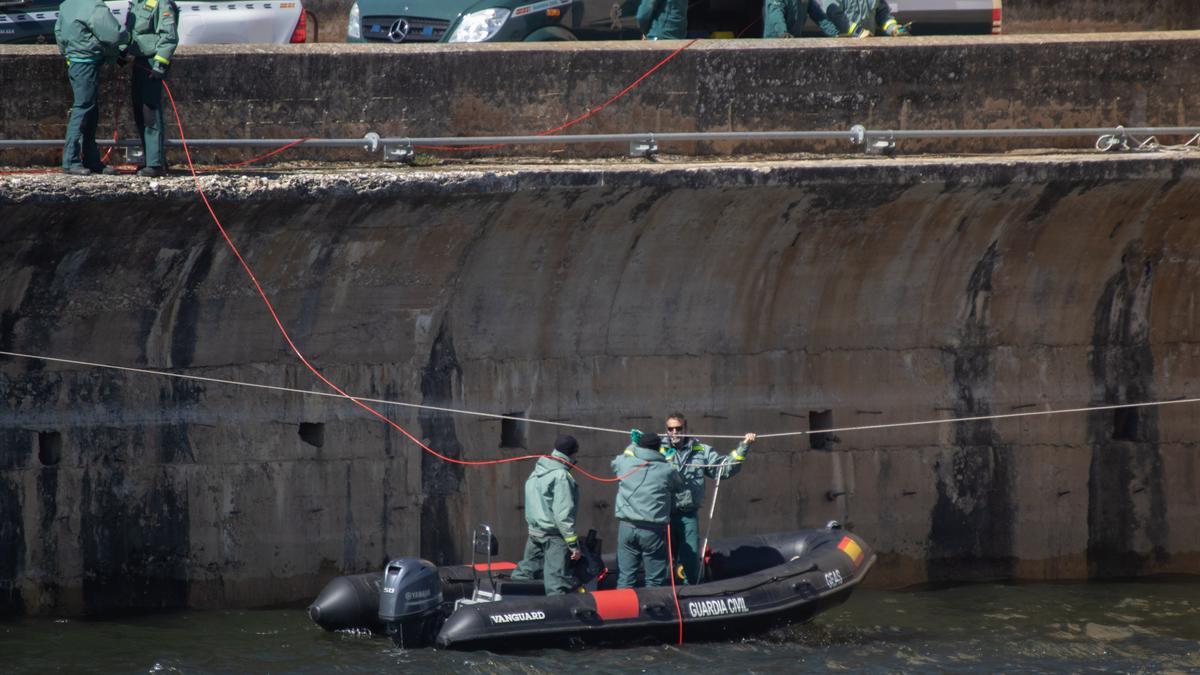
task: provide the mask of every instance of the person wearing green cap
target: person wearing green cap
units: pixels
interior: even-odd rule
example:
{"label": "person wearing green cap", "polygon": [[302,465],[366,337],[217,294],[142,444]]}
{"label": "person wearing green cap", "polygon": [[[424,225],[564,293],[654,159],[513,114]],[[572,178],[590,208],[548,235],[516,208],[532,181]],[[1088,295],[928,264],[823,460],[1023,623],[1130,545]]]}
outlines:
{"label": "person wearing green cap", "polygon": [[620,481],[614,510],[619,522],[617,552],[619,572],[617,589],[635,588],[639,572],[643,572],[645,587],[665,586],[669,581],[668,572],[669,566],[666,531],[670,518],[672,498],[682,485],[680,475],[660,452],[661,440],[659,435],[632,430],[631,435],[632,443],[612,461],[612,469]]}
{"label": "person wearing green cap", "polygon": [[513,580],[534,580],[541,573],[546,596],[565,594],[573,590],[574,584],[568,570],[568,560],[575,561],[581,558],[580,546],[575,528],[578,499],[578,487],[569,470],[576,463],[573,458],[578,450],[578,444],[574,436],[565,435],[557,437],[552,453],[539,459],[525,485],[525,516],[528,527],[528,537],[523,558],[512,575]]}
{"label": "person wearing green cap", "polygon": [[172,59],[178,43],[177,19],[178,11],[174,0],[131,0],[126,17],[126,27],[132,36],[128,52],[134,59],[131,87],[135,122],[143,142],[144,164],[138,171],[138,175],[150,177],[163,176],[166,171],[165,148],[165,133],[162,105],[163,81],[167,79]]}
{"label": "person wearing green cap", "polygon": [[687,32],[687,15],[688,5],[687,0],[641,0],[636,13],[636,21],[645,38],[650,40],[685,39]]}
{"label": "person wearing green cap", "polygon": [[812,0],[829,20],[832,31],[825,31],[828,36],[837,36],[858,38],[869,37],[874,34],[882,34],[890,36],[901,36],[909,34],[907,25],[901,25],[893,15],[888,0]]}
{"label": "person wearing green cap", "polygon": [[128,39],[128,35],[112,15],[103,0],[64,0],[60,6],[54,29],[55,39],[61,53],[66,59],[73,100],[69,115],[62,162],[63,172],[73,175],[87,175],[101,171],[105,168],[101,161],[96,140],[96,132],[99,116],[97,99],[101,64],[117,62],[120,48]]}
{"label": "person wearing green cap", "polygon": [[671,517],[672,548],[674,553],[677,577],[681,578],[688,584],[700,584],[701,564],[699,513],[705,497],[706,479],[728,479],[738,474],[748,454],[750,445],[757,439],[755,433],[747,433],[737,447],[727,455],[723,456],[695,438],[687,436],[687,423],[683,414],[674,411],[666,420],[667,432],[662,449],[663,454],[682,477],[682,486],[674,496]]}

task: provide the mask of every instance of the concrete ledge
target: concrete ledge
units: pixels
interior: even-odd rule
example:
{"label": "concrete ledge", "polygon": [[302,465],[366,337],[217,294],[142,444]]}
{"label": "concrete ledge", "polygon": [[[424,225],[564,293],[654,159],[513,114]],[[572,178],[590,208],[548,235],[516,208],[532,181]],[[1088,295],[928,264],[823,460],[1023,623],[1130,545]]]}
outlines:
{"label": "concrete ledge", "polygon": [[[933,129],[1195,124],[1200,98],[1192,73],[1200,71],[1200,32],[886,40],[700,41],[613,105],[570,130],[589,132],[803,129],[845,129],[857,122],[875,128]],[[539,133],[576,117],[608,99],[683,43],[540,44],[414,46],[401,50],[362,45],[323,45],[181,48],[171,82],[188,136],[202,138],[360,137],[369,131],[396,136],[442,136]],[[61,58],[49,47],[0,48],[0,138],[56,138],[62,135],[70,99]],[[1024,146],[1087,147],[1089,139],[905,142],[902,151],[991,152]],[[125,82],[114,67],[104,85],[101,135],[111,134],[115,115],[124,138],[131,135]],[[762,145],[719,143],[683,144],[662,150],[716,154],[761,151]],[[53,163],[58,152],[0,151],[0,164]],[[283,157],[364,158],[364,154],[297,149]],[[770,145],[775,150],[850,149],[842,144]],[[616,148],[572,146],[565,154],[614,155]],[[197,152],[199,161],[257,155]]]}

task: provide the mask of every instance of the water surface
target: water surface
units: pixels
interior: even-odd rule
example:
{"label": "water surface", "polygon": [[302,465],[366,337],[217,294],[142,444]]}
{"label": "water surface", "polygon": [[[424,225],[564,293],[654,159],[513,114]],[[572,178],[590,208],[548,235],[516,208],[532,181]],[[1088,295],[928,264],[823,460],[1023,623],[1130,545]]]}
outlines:
{"label": "water surface", "polygon": [[1087,671],[1200,671],[1200,582],[1175,580],[1071,585],[974,585],[910,593],[858,589],[846,604],[805,625],[724,643],[643,646],[611,649],[547,650],[518,654],[470,653],[399,649],[383,638],[324,631],[309,622],[303,610],[182,612],[120,620],[28,620],[0,623],[0,672],[192,673],[375,673],[417,669],[423,672],[558,673],[587,669],[603,673],[712,671],[768,673],[828,671],[1083,672]]}

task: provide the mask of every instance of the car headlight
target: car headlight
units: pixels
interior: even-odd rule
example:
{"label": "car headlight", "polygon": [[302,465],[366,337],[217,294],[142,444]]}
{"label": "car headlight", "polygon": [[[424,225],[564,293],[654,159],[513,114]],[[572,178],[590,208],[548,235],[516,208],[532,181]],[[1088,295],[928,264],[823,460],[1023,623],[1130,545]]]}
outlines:
{"label": "car headlight", "polygon": [[347,38],[362,39],[361,15],[358,3],[356,2],[351,5],[349,13],[347,27]]}
{"label": "car headlight", "polygon": [[510,10],[497,8],[483,10],[465,15],[455,31],[447,41],[452,42],[480,42],[485,41],[495,36],[510,16]]}

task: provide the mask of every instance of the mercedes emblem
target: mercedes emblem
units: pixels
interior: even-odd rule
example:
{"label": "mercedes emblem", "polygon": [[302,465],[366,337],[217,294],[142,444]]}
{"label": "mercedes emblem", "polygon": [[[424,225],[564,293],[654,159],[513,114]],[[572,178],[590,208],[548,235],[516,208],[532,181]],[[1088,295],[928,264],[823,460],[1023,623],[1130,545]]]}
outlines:
{"label": "mercedes emblem", "polygon": [[391,26],[388,32],[388,36],[389,40],[395,43],[403,42],[409,35],[411,28],[409,23],[406,19],[402,18],[395,21]]}

